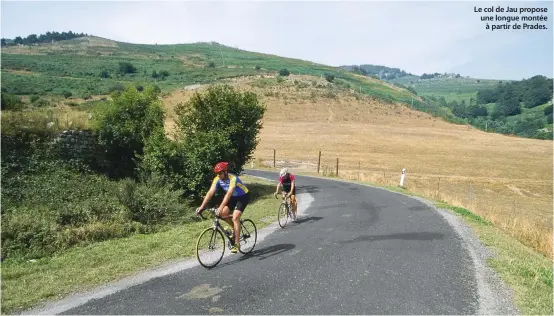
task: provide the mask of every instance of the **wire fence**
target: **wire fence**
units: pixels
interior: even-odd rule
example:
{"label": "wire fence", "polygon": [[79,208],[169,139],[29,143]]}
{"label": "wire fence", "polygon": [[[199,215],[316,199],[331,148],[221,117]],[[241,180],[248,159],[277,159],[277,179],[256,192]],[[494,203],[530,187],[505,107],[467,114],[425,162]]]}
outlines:
{"label": "wire fence", "polygon": [[431,199],[467,209],[491,222],[522,242],[549,256],[552,256],[552,181],[544,180],[497,178],[475,178],[458,175],[423,174],[406,171],[402,182],[402,168],[395,170],[384,168],[372,168],[370,162],[361,158],[356,160],[349,156],[341,160],[340,153],[318,152],[313,153],[297,152],[293,154],[285,150],[273,150],[258,151],[248,167],[276,169],[286,167],[293,172],[340,178],[359,182],[391,187],[401,187],[412,193]]}

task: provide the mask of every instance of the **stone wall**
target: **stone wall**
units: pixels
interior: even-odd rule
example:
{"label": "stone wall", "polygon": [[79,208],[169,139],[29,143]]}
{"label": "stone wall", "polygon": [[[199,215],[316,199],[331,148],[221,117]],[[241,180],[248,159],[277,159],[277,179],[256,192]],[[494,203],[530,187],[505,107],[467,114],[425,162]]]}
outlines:
{"label": "stone wall", "polygon": [[66,130],[61,132],[58,138],[56,138],[55,142],[61,158],[69,160],[77,160],[105,168],[108,164],[105,158],[105,150],[98,144],[97,137],[89,130]]}

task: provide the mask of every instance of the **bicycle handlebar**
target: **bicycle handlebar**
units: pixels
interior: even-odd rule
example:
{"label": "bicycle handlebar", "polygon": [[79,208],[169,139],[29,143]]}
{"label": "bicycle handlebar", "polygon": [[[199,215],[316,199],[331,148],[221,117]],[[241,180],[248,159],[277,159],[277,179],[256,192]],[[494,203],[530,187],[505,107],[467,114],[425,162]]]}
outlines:
{"label": "bicycle handlebar", "polygon": [[[224,220],[228,218],[232,218],[232,216],[222,217],[218,215],[216,215],[216,212],[218,208],[213,207],[211,208],[206,209],[203,211],[207,211],[211,213],[216,217],[222,220]],[[203,210],[202,212],[196,214],[200,217],[205,220],[208,219],[203,216],[202,215]]]}
{"label": "bicycle handlebar", "polygon": [[[217,208],[209,208],[204,210],[205,211],[207,211],[215,215],[215,213],[217,210]],[[208,219],[203,216],[202,215],[203,210],[202,212],[196,214],[200,217],[205,220]]]}

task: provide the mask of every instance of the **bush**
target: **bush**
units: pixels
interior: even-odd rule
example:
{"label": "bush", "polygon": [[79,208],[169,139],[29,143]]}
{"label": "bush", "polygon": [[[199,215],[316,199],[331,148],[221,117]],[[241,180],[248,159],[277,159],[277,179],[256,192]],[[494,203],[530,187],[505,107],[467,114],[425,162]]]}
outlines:
{"label": "bush", "polygon": [[258,65],[256,65],[255,68],[256,70],[260,70],[262,68]]}
{"label": "bush", "polygon": [[37,101],[40,97],[37,95],[31,95],[30,98],[31,103],[33,103]]}
{"label": "bush", "polygon": [[290,75],[290,71],[289,73],[288,69],[284,68],[283,70],[282,68],[279,72],[280,77],[281,76],[285,76],[285,77]]}
{"label": "bush", "polygon": [[137,175],[133,172],[137,166],[137,159],[142,155],[146,140],[154,133],[163,131],[164,125],[164,110],[157,93],[153,87],[146,88],[143,93],[139,93],[135,87],[130,86],[120,94],[113,96],[113,101],[98,109],[94,116],[93,127],[98,135],[99,143],[106,148],[107,159],[114,165],[108,172],[112,177],[133,177]]}
{"label": "bush", "polygon": [[329,82],[333,82],[333,81],[335,78],[333,74],[325,73],[324,75],[325,79]]}
{"label": "bush", "polygon": [[207,68],[215,68],[215,62],[212,61],[208,63]]}
{"label": "bush", "polygon": [[108,92],[110,93],[115,92],[121,92],[125,90],[125,86],[123,84],[119,83],[117,83],[109,88]]}
{"label": "bush", "polygon": [[186,103],[178,105],[175,110],[178,116],[177,123],[177,138],[181,145],[185,158],[184,162],[187,173],[183,175],[186,182],[186,194],[191,195],[203,194],[207,184],[213,176],[212,168],[215,163],[222,160],[229,161],[231,169],[235,172],[240,173],[246,161],[250,160],[252,154],[258,143],[257,135],[262,126],[261,120],[266,108],[260,103],[256,94],[249,92],[241,93],[226,85],[211,86],[203,95],[197,94]]}
{"label": "bush", "polygon": [[109,78],[110,76],[108,71],[106,70],[102,70],[99,75],[100,78]]}
{"label": "bush", "polygon": [[119,62],[119,73],[122,75],[134,73],[138,72],[135,66],[128,62]]}
{"label": "bush", "polygon": [[170,188],[162,183],[155,180],[151,180],[145,185],[140,185],[133,181],[129,180],[123,180],[118,193],[118,198],[120,202],[127,210],[128,218],[132,221],[136,221],[146,225],[153,225],[173,221],[178,218],[182,211],[182,207],[179,202],[179,192],[171,190]]}
{"label": "bush", "polygon": [[40,99],[35,102],[34,101],[34,106],[39,107],[47,107],[51,106],[51,103],[48,101],[44,99]]}
{"label": "bush", "polygon": [[0,109],[3,110],[11,110],[15,111],[23,109],[23,103],[20,98],[14,95],[2,92],[0,98],[1,98],[0,105]]}
{"label": "bush", "polygon": [[72,96],[72,92],[68,91],[69,90],[64,90],[62,93],[62,94],[66,99]]}

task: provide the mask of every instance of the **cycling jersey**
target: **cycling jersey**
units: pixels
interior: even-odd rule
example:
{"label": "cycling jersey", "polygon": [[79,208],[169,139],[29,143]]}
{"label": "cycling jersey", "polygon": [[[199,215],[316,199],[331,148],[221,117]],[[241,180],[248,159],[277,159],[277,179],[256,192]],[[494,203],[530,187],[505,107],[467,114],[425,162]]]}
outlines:
{"label": "cycling jersey", "polygon": [[[284,191],[289,192],[291,191],[292,180],[293,181],[295,180],[295,176],[293,174],[289,174],[288,180],[280,176],[279,178],[279,182],[282,184],[283,188]],[[293,194],[295,193],[294,191]]]}
{"label": "cycling jersey", "polygon": [[242,182],[239,177],[233,174],[228,173],[228,179],[224,180],[220,180],[218,176],[215,177],[212,182],[212,188],[215,186],[216,189],[220,188],[227,192],[230,188],[235,187],[232,196],[243,196],[248,193],[249,190],[247,188]]}

